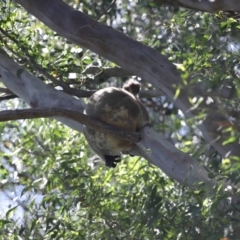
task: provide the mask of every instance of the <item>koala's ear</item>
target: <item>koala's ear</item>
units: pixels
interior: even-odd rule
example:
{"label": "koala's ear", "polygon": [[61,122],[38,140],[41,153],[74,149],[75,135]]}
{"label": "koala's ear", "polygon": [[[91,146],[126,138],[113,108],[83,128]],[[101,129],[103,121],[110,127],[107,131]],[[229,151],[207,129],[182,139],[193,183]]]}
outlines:
{"label": "koala's ear", "polygon": [[139,92],[141,88],[141,84],[137,81],[133,79],[129,79],[123,86],[123,89],[131,93],[136,96]]}

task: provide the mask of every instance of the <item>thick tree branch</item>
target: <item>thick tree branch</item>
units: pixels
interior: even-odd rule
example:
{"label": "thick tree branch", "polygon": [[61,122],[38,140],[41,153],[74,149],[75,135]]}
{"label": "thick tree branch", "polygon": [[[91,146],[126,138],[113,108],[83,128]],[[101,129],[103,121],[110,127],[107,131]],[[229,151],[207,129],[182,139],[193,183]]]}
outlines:
{"label": "thick tree branch", "polygon": [[99,121],[92,118],[78,111],[75,111],[70,109],[66,109],[54,107],[49,109],[47,108],[26,109],[20,110],[10,110],[0,111],[0,122],[8,121],[11,120],[28,119],[41,118],[58,117],[62,117],[69,118],[101,132],[114,135],[115,136],[124,140],[136,143],[140,140],[140,133],[136,132],[129,131],[115,127],[112,126]]}

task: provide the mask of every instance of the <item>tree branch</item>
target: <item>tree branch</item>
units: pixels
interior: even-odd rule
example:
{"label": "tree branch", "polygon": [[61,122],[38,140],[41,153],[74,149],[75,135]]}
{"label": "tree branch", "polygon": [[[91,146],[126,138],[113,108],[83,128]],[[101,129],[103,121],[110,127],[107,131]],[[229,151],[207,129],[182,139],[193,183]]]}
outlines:
{"label": "tree branch", "polygon": [[[89,67],[83,72],[86,74],[91,74],[95,75],[94,79],[97,81],[106,80],[112,77],[130,77],[133,75],[123,69],[118,67],[101,69],[98,67]],[[161,91],[157,90],[141,90],[139,93],[139,97],[142,98],[150,98],[162,96],[165,94]]]}
{"label": "tree branch", "polygon": [[136,143],[140,140],[140,133],[129,131],[116,127],[106,124],[90,117],[78,111],[72,110],[55,107],[50,109],[46,108],[27,109],[19,110],[10,110],[0,111],[0,122],[9,121],[9,120],[30,119],[38,118],[61,117],[69,118],[81,123],[98,131],[113,135],[124,140]]}
{"label": "tree branch", "polygon": [[14,95],[8,95],[0,96],[0,102],[6,100],[17,98],[19,97],[17,96],[13,94]]}

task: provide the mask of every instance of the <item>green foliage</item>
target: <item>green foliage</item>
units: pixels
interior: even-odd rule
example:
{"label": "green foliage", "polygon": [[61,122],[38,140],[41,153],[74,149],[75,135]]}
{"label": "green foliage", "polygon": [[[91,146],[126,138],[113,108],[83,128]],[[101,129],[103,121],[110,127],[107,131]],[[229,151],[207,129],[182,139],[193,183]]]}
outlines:
{"label": "green foliage", "polygon": [[[0,208],[0,239],[165,239],[181,239],[185,240],[198,239],[212,240],[222,238],[225,233],[233,239],[240,238],[234,230],[240,229],[239,210],[234,203],[228,201],[229,194],[221,184],[223,178],[239,184],[239,174],[240,160],[238,155],[233,159],[222,159],[219,154],[202,140],[200,132],[195,128],[207,114],[203,111],[191,119],[186,119],[166,97],[156,99],[148,99],[144,102],[150,105],[149,109],[153,122],[154,128],[160,131],[183,151],[190,154],[212,170],[210,177],[215,178],[220,173],[219,185],[215,186],[216,194],[210,198],[204,186],[198,186],[198,191],[181,186],[169,178],[161,171],[143,160],[136,157],[131,158],[126,156],[116,169],[106,169],[103,163],[96,161],[83,136],[54,120],[39,119],[0,123],[1,140],[0,149],[0,197],[7,196],[5,208]],[[232,86],[239,89],[239,78],[233,72],[234,67],[238,66],[239,50],[229,51],[232,40],[238,48],[239,20],[228,18],[222,13],[215,14],[195,13],[175,7],[160,7],[150,1],[118,1],[107,11],[112,1],[84,1],[67,1],[97,20],[105,23],[154,48],[171,59],[182,70],[183,82],[176,86],[176,96],[180,94],[186,83],[187,77],[194,72],[193,83],[198,82],[207,93],[224,86]],[[13,2],[3,0],[0,4],[1,19],[0,24],[0,45],[20,64],[48,84],[59,86],[59,82],[53,82],[49,76],[59,79],[75,88],[88,89],[96,89],[110,85],[120,85],[125,78],[114,78],[103,83],[95,79],[95,74],[86,74],[85,70],[91,67],[97,67],[100,73],[103,69],[116,65],[97,55],[72,44],[49,29]],[[239,113],[239,94],[233,98],[218,97],[219,104],[227,114],[229,110]],[[1,108],[22,108],[26,105],[17,99],[1,103]],[[228,144],[239,141],[239,133],[229,127],[229,137],[224,144]],[[163,106],[165,110],[171,110],[174,114],[159,116]],[[239,189],[232,189],[232,193],[239,197]],[[144,89],[153,89],[149,84],[143,83]],[[193,105],[199,103],[190,98]],[[17,75],[21,78],[21,69]],[[74,78],[68,77],[74,72]]]}
{"label": "green foliage", "polygon": [[[219,209],[228,196],[218,195],[211,199],[204,197],[204,190],[194,191],[183,188],[163,175],[159,170],[136,157],[124,159],[117,169],[106,169],[102,162],[96,169],[87,159],[89,154],[86,150],[85,138],[55,121],[38,119],[34,121],[14,122],[12,127],[21,130],[9,137],[9,149],[15,150],[11,157],[18,157],[23,171],[18,170],[19,174],[15,182],[27,186],[21,190],[21,198],[26,197],[25,202],[10,208],[1,220],[2,228],[1,233],[16,234],[27,239],[37,236],[44,236],[44,239],[77,239],[81,238],[98,239],[114,238],[125,239],[210,239],[214,236],[220,239],[223,228],[228,228],[230,220],[233,227],[238,225],[240,220],[225,212],[229,207],[228,203],[221,209]],[[26,206],[25,213],[27,220],[15,223],[14,212],[23,205]],[[8,183],[2,188],[5,192],[14,184],[13,180],[9,175],[1,179],[8,179]],[[3,131],[11,126],[11,122]],[[10,229],[15,229],[15,233],[10,231]],[[43,200],[39,205],[39,198]],[[8,159],[9,163],[15,161]]]}

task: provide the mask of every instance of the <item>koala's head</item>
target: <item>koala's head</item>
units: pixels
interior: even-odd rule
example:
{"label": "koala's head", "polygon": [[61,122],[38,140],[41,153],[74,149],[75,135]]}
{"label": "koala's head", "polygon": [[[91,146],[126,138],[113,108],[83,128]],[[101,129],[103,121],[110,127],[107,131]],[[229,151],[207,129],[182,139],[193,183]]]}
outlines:
{"label": "koala's head", "polygon": [[141,84],[135,80],[134,79],[130,79],[123,85],[123,89],[131,93],[136,96],[139,92],[141,88]]}

